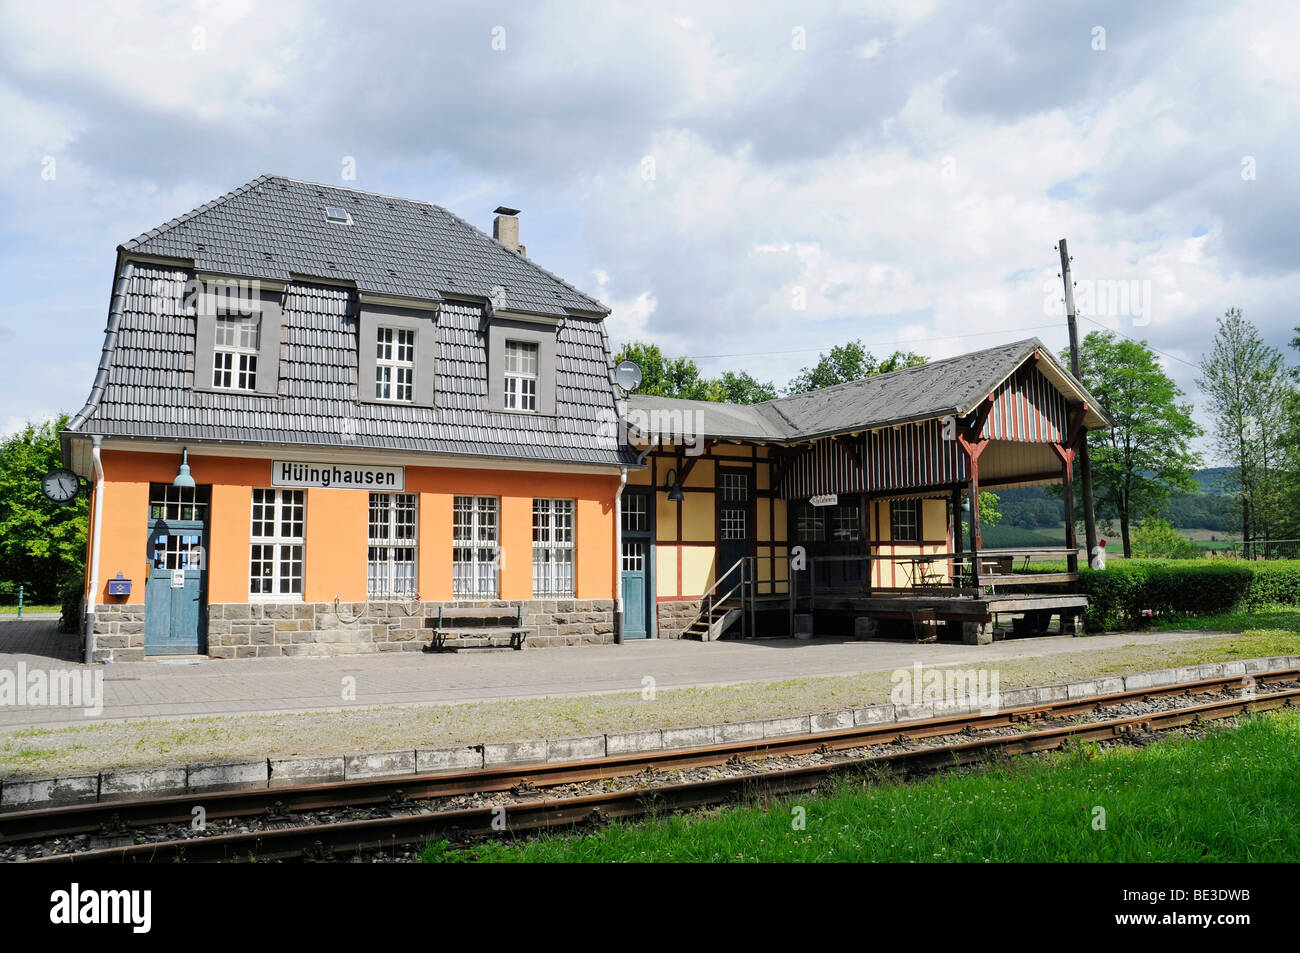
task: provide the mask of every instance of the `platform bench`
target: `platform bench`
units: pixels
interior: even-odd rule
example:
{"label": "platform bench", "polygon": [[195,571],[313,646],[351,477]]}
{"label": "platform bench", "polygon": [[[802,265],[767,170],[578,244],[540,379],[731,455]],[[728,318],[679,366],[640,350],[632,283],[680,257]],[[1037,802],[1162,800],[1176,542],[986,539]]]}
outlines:
{"label": "platform bench", "polygon": [[432,630],[430,643],[424,648],[424,652],[453,652],[470,648],[508,648],[521,651],[531,627],[522,624],[522,603],[512,607],[480,608],[439,607],[437,618],[425,618],[425,626]]}

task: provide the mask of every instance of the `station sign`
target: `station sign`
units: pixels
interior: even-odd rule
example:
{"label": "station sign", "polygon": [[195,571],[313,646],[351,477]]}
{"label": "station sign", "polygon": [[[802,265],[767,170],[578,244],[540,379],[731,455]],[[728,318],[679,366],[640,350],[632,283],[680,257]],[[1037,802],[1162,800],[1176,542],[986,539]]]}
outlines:
{"label": "station sign", "polygon": [[272,460],[272,486],[278,487],[324,489],[330,488],[401,491],[405,490],[404,479],[404,467],[383,467],[349,463],[345,464],[278,460]]}

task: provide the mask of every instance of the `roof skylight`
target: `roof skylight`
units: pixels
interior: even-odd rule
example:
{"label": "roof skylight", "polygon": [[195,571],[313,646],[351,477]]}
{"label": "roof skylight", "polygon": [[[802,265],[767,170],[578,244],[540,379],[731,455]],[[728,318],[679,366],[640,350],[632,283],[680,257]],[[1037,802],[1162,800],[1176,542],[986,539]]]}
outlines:
{"label": "roof skylight", "polygon": [[344,209],[337,207],[327,206],[324,210],[326,221],[337,224],[352,225],[352,218],[349,212]]}

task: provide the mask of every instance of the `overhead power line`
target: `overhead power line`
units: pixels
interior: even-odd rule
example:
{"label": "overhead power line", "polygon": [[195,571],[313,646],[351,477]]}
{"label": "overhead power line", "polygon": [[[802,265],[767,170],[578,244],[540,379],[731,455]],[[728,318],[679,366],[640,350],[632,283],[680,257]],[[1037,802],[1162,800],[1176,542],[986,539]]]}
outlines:
{"label": "overhead power line", "polygon": [[1086,315],[1080,313],[1079,316],[1091,322],[1104,330],[1117,334],[1129,340],[1142,345],[1154,352],[1173,360],[1184,364],[1200,371],[1200,365],[1154,347],[1148,343],[1102,323]]}

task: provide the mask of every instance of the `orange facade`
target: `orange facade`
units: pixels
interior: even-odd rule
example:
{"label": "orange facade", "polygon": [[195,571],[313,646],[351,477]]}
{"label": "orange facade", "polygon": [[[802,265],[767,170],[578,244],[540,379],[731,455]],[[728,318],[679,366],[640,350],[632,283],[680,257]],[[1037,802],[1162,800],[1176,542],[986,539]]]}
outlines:
{"label": "orange facade", "polygon": [[[405,492],[418,495],[418,588],[424,601],[452,600],[452,548],[453,496],[465,494],[500,498],[500,599],[532,599],[532,502],[534,498],[575,499],[575,594],[576,599],[613,599],[615,590],[614,501],[619,481],[617,474],[496,470],[405,465]],[[100,590],[89,601],[143,603],[149,563],[146,547],[150,483],[171,483],[180,460],[177,455],[105,449],[102,454],[105,482],[100,564]],[[212,487],[208,526],[207,603],[248,602],[250,529],[253,487],[270,487],[272,461],[191,453],[188,460],[196,482]],[[364,602],[367,588],[368,492],[360,489],[306,489],[303,596],[305,602]],[[127,600],[107,596],[107,580],[119,573],[138,581]]]}

